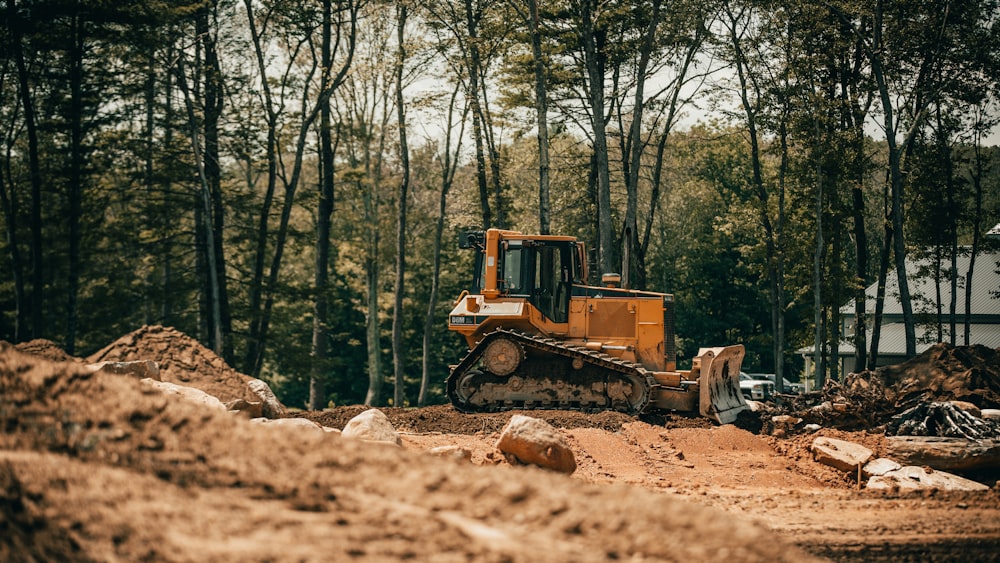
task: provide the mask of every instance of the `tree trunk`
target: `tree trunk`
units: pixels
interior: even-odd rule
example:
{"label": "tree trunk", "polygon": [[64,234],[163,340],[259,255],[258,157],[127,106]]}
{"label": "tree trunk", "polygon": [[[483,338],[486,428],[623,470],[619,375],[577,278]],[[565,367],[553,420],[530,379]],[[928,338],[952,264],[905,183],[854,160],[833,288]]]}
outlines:
{"label": "tree trunk", "polygon": [[73,27],[71,42],[69,68],[70,90],[70,165],[68,182],[69,222],[69,265],[67,294],[67,330],[65,340],[65,349],[68,354],[75,355],[75,347],[78,319],[78,298],[80,275],[80,247],[84,168],[83,125],[84,25],[79,14],[74,13],[71,18]]}
{"label": "tree trunk", "polygon": [[392,333],[392,343],[394,370],[394,406],[401,407],[405,405],[405,393],[403,335],[404,314],[403,305],[405,289],[406,243],[408,234],[406,225],[407,213],[407,203],[410,177],[409,154],[406,133],[406,112],[403,93],[403,70],[406,59],[404,31],[407,17],[407,8],[405,4],[397,4],[397,44],[398,51],[395,71],[397,119],[399,140],[399,153],[402,176],[397,193],[397,222],[396,263]]}
{"label": "tree trunk", "polygon": [[209,278],[214,286],[207,292],[213,298],[213,310],[210,342],[212,349],[229,364],[233,363],[230,318],[226,284],[223,238],[224,228],[224,209],[221,186],[219,127],[224,101],[221,67],[216,48],[214,32],[211,27],[212,13],[216,7],[214,3],[201,9],[196,17],[196,32],[203,46],[204,66],[204,97],[203,134],[204,145],[202,157],[203,181],[209,200],[205,218],[206,228],[211,234],[205,241],[211,245],[209,267],[214,269]]}
{"label": "tree trunk", "polygon": [[604,92],[604,65],[605,59],[603,30],[599,28],[595,18],[596,1],[592,0],[580,0],[579,7],[582,21],[578,33],[583,44],[585,57],[587,89],[591,123],[593,128],[593,153],[597,184],[598,230],[598,263],[601,274],[621,271],[614,245],[614,227],[612,220],[610,193],[610,180],[608,150],[605,121]]}
{"label": "tree trunk", "polygon": [[541,36],[539,28],[538,0],[527,0],[529,11],[529,24],[531,36],[535,83],[535,104],[537,123],[537,136],[539,156],[539,232],[544,235],[550,233],[549,157],[548,148],[547,100],[543,53],[541,47]]}
{"label": "tree trunk", "polygon": [[489,193],[486,169],[486,160],[483,136],[484,127],[479,88],[480,64],[480,53],[478,43],[478,19],[473,9],[472,0],[464,0],[468,37],[469,50],[467,63],[469,76],[469,95],[473,116],[473,133],[475,144],[477,180],[479,191],[481,211],[482,226],[485,230],[492,226],[492,215],[489,200]]}
{"label": "tree trunk", "polygon": [[[177,83],[183,94],[188,121],[189,135],[200,188],[200,200],[195,209],[197,238],[203,243],[204,251],[198,254],[204,256],[204,266],[207,279],[207,288],[204,296],[210,318],[199,326],[218,328],[220,326],[219,289],[216,249],[214,238],[215,234],[210,223],[212,208],[210,189],[205,172],[205,161],[201,137],[192,97],[186,78],[183,55],[179,53],[177,60]],[[216,330],[213,341],[218,343],[220,336]]]}
{"label": "tree trunk", "polygon": [[[870,349],[868,356],[867,369],[874,370],[877,366],[879,352],[881,328],[886,290],[887,275],[890,265],[892,233],[892,225],[888,216],[888,209],[883,210],[884,240],[880,255],[879,271],[877,283],[876,300],[874,309],[872,335]],[[883,190],[884,207],[888,207],[888,194]]]}
{"label": "tree trunk", "polygon": [[622,238],[623,256],[628,258],[624,263],[622,269],[622,287],[632,288],[634,281],[633,272],[635,268],[632,259],[639,247],[637,217],[638,209],[638,182],[642,155],[645,148],[642,138],[642,125],[644,110],[644,90],[646,74],[654,43],[656,32],[660,18],[660,0],[653,0],[650,18],[639,52],[639,63],[636,70],[636,82],[631,125],[629,133],[631,152],[627,173],[625,230]]}
{"label": "tree trunk", "polygon": [[[325,385],[328,367],[327,359],[328,323],[328,294],[331,244],[331,221],[334,208],[334,152],[330,103],[325,103],[320,108],[320,175],[317,220],[316,258],[314,278],[313,329],[312,333],[309,396],[309,410],[320,410],[327,401]],[[332,67],[332,0],[323,0],[321,60],[323,68],[327,69]]]}
{"label": "tree trunk", "polygon": [[32,288],[31,299],[31,324],[29,333],[32,338],[40,338],[43,334],[43,314],[44,292],[42,219],[41,215],[42,181],[39,157],[39,146],[34,105],[29,84],[29,78],[23,50],[21,31],[25,27],[20,20],[15,0],[8,0],[7,5],[8,24],[11,37],[11,43],[17,70],[19,95],[24,113],[25,128],[28,139],[29,176],[31,189],[30,208],[30,255]]}
{"label": "tree trunk", "polygon": [[[17,234],[16,223],[19,208],[17,195],[14,191],[13,183],[10,184],[10,195],[4,182],[4,171],[8,172],[9,178],[10,162],[12,155],[12,143],[8,143],[5,153],[4,167],[0,172],[0,210],[2,210],[6,234],[7,243],[10,254],[11,274],[14,287],[14,312],[13,343],[22,342],[26,322],[25,315],[26,311],[23,263]],[[2,86],[2,79],[0,79],[0,86]]]}
{"label": "tree trunk", "polygon": [[440,281],[441,250],[446,210],[447,196],[453,183],[461,151],[461,140],[464,133],[465,111],[462,116],[453,159],[451,145],[453,126],[453,116],[460,85],[456,84],[451,96],[448,111],[447,125],[444,133],[445,139],[441,171],[441,187],[433,248],[433,267],[427,313],[425,321],[422,349],[422,373],[421,384],[418,396],[418,407],[426,406],[430,382],[430,347],[435,323]]}
{"label": "tree trunk", "polygon": [[982,149],[983,128],[982,113],[978,113],[975,127],[973,144],[974,156],[972,179],[974,187],[975,197],[972,231],[973,231],[968,268],[965,277],[964,312],[964,319],[963,342],[966,346],[970,345],[972,289],[973,275],[976,260],[979,250],[983,217],[983,175],[986,164]]}

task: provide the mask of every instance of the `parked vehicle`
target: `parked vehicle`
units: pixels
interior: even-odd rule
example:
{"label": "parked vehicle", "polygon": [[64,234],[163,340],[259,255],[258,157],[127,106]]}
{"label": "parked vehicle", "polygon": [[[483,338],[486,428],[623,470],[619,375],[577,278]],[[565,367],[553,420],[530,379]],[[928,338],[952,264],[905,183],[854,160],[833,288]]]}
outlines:
{"label": "parked vehicle", "polygon": [[[802,394],[805,392],[805,388],[804,384],[791,382],[787,378],[783,378],[783,393],[790,394]],[[771,382],[773,386],[775,383],[775,374],[757,373],[747,374],[755,380],[765,380]]]}
{"label": "parked vehicle", "polygon": [[774,395],[774,383],[766,379],[756,379],[741,371],[740,374],[740,386],[743,396],[747,399],[758,401],[766,401],[772,399]]}

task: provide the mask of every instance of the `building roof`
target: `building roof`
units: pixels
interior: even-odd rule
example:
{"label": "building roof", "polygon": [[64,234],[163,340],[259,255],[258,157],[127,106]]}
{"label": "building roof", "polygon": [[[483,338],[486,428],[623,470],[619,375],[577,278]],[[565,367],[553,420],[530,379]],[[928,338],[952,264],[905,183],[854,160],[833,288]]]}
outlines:
{"label": "building roof", "polygon": [[[972,280],[971,311],[973,315],[1000,316],[1000,251],[984,251],[977,255]],[[937,293],[933,260],[929,258],[914,259],[907,258],[907,278],[914,314],[936,313]],[[896,271],[893,267],[887,275],[883,316],[902,315]],[[969,266],[970,256],[961,254],[957,258],[958,284],[955,314],[965,316],[965,276]],[[947,278],[947,270],[943,270],[940,287],[942,314],[949,315],[951,286]],[[874,314],[877,282],[866,288],[866,313]],[[854,300],[840,308],[843,315],[854,315]],[[949,268],[949,262],[944,262],[942,269]]]}
{"label": "building roof", "polygon": [[[896,322],[882,325],[879,342],[879,356],[906,356],[904,323]],[[1000,324],[970,324],[970,343],[984,345],[993,349],[1000,348]],[[938,342],[936,328],[918,324],[915,328],[917,340],[916,353],[920,354]],[[839,347],[839,355],[844,356],[849,356],[855,353],[853,341],[842,341]],[[964,325],[959,322],[956,327],[955,345],[964,345]],[[950,343],[950,327],[945,324],[943,340]],[[812,353],[813,347],[801,349],[798,353]],[[867,334],[870,343],[871,334]]]}

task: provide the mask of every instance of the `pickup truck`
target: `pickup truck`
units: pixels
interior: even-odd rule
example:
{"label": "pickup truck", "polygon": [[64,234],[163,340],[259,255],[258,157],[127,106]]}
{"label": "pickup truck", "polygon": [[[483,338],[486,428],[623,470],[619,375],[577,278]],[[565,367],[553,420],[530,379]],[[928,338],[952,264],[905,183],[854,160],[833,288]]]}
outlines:
{"label": "pickup truck", "polygon": [[772,399],[774,395],[774,383],[766,379],[756,379],[743,372],[740,372],[740,386],[743,396],[747,399],[758,401],[766,401]]}
{"label": "pickup truck", "polygon": [[[783,378],[783,393],[788,394],[801,394],[805,392],[805,387],[803,384],[790,382],[787,378]],[[768,381],[774,386],[775,384],[775,374],[761,373],[753,373],[748,374],[752,379]]]}

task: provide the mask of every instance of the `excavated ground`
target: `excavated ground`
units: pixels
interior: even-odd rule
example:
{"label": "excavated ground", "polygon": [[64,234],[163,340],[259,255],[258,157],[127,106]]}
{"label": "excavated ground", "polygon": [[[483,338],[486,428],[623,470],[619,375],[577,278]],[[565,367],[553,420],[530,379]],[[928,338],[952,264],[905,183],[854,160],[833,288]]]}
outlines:
{"label": "excavated ground", "polygon": [[[383,560],[483,561],[716,560],[747,561],[808,560],[810,556],[841,561],[1000,561],[1000,495],[995,474],[976,477],[994,488],[984,493],[914,493],[858,491],[854,478],[813,461],[808,447],[817,434],[850,440],[882,453],[886,446],[880,428],[841,430],[831,427],[779,438],[679,415],[634,418],[614,413],[529,412],[564,430],[579,465],[572,477],[508,464],[493,445],[511,414],[460,414],[448,406],[382,409],[402,435],[404,448],[357,442],[334,435],[255,425],[240,417],[169,398],[128,377],[89,373],[84,362],[150,359],[161,363],[163,379],[240,398],[245,380],[193,340],[169,328],[143,327],[87,359],[70,358],[45,340],[0,349],[0,560],[302,561]],[[295,414],[338,429],[367,407],[347,406]],[[472,451],[472,462],[455,462],[424,453],[439,445],[459,445]],[[839,399],[851,405],[853,396],[841,389]]]}

